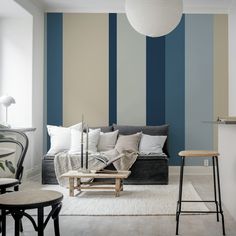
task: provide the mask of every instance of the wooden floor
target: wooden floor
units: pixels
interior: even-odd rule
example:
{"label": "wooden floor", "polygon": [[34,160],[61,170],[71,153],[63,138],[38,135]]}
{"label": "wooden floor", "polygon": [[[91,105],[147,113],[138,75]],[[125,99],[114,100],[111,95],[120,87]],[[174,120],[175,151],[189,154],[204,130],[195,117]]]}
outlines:
{"label": "wooden floor", "polygon": [[[60,216],[60,222],[61,236],[137,236],[175,236],[175,216],[104,216],[100,217],[96,216]],[[182,216],[180,223],[180,235],[187,236],[221,236],[222,232],[221,223],[216,223],[216,215],[199,215],[195,216]],[[191,181],[201,197],[207,199],[212,198],[212,180],[211,176],[188,176],[187,179]],[[227,236],[236,236],[236,223],[226,210],[225,212],[226,232]],[[32,236],[36,235],[31,224],[28,220],[23,221],[24,227],[24,236]],[[13,226],[13,221],[8,216],[7,223],[7,235],[14,235]],[[50,221],[45,231],[45,236],[54,236],[53,225]],[[171,183],[178,181],[178,176],[174,176],[170,178]]]}

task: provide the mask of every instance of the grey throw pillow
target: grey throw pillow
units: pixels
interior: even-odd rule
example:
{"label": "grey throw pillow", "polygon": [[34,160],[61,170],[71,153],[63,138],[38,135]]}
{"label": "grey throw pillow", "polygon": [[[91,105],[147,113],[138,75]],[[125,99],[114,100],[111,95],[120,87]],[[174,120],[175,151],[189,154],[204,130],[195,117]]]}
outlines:
{"label": "grey throw pillow", "polygon": [[116,144],[117,138],[119,131],[117,130],[113,132],[109,132],[105,133],[101,132],[100,135],[98,146],[98,150],[99,152],[108,151],[114,149],[114,148]]}
{"label": "grey throw pillow", "polygon": [[125,151],[134,152],[138,152],[140,139],[141,139],[141,134],[143,133],[135,133],[137,134],[129,135],[119,135],[115,148],[119,153],[121,153]]}

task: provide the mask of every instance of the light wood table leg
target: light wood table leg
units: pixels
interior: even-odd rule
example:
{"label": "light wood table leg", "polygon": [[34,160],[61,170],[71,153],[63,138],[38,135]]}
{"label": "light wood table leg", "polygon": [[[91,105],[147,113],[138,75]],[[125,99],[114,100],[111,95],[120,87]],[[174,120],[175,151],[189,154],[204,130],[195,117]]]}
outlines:
{"label": "light wood table leg", "polygon": [[69,179],[69,195],[72,197],[74,197],[74,179],[75,178],[71,177]]}
{"label": "light wood table leg", "polygon": [[81,179],[79,178],[77,178],[77,188],[80,193],[81,191]]}
{"label": "light wood table leg", "polygon": [[118,197],[119,197],[121,188],[121,179],[120,178],[116,178],[115,183],[115,192],[116,192],[115,196]]}
{"label": "light wood table leg", "polygon": [[121,186],[120,191],[123,191],[123,182],[124,180],[122,178],[121,182]]}

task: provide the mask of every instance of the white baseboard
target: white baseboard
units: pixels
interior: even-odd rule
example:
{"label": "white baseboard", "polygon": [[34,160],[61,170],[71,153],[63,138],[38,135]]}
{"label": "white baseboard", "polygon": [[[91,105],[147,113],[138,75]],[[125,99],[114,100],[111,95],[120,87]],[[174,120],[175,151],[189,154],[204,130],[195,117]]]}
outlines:
{"label": "white baseboard", "polygon": [[[204,167],[206,166],[185,166],[184,169],[184,174],[187,175],[212,175],[212,166]],[[179,175],[180,173],[180,167],[178,166],[170,166],[169,169],[169,174],[172,175]]]}
{"label": "white baseboard", "polygon": [[41,166],[39,165],[35,166],[34,168],[28,169],[24,171],[24,177],[22,178],[27,179],[28,179],[38,175],[40,174]]}

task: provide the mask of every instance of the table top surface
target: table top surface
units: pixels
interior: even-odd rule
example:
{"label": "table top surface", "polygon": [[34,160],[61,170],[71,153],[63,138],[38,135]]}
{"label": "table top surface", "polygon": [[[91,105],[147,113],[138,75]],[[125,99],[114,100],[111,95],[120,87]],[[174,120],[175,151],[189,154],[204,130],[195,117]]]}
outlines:
{"label": "table top surface", "polygon": [[77,171],[70,171],[68,172],[63,174],[61,177],[67,177],[84,178],[127,178],[131,173],[131,171],[127,171],[107,172],[99,171],[101,172],[95,172],[85,173]]}
{"label": "table top surface", "polygon": [[14,149],[6,148],[0,148],[0,158],[6,157],[16,152],[15,151]]}
{"label": "table top surface", "polygon": [[3,207],[13,208],[27,209],[31,209],[39,207],[44,207],[52,205],[60,202],[63,198],[63,194],[59,192],[55,191],[47,190],[33,190],[29,191],[22,191],[9,193],[0,195],[0,208]]}

